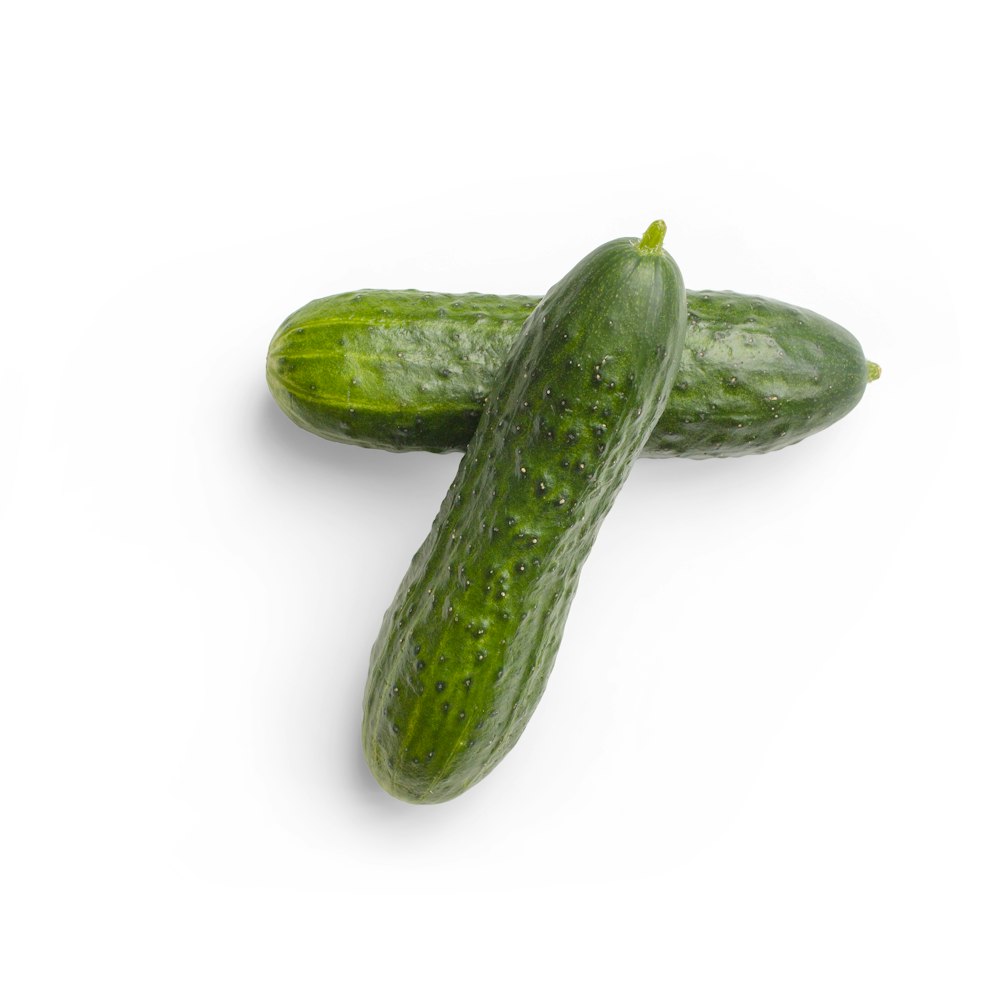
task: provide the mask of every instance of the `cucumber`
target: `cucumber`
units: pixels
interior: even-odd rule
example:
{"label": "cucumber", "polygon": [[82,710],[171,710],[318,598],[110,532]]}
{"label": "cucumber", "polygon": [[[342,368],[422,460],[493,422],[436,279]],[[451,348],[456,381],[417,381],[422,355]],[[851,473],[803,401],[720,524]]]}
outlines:
{"label": "cucumber", "polygon": [[[471,438],[501,366],[521,326],[538,303],[537,297],[364,290],[321,298],[294,312],[273,336],[267,359],[267,380],[274,398],[290,419],[311,432],[333,440],[384,449],[445,452],[463,449]],[[678,378],[665,410],[647,444],[646,455],[697,458],[759,454],[792,444],[838,421],[859,402],[868,381],[878,377],[879,367],[867,362],[858,341],[842,327],[812,312],[769,299],[730,292],[688,292],[688,330]]]}
{"label": "cucumber", "polygon": [[653,223],[641,240],[619,239],[599,247],[550,290],[532,312],[497,373],[482,416],[427,539],[419,549],[383,621],[372,655],[364,701],[363,742],[367,762],[380,784],[393,795],[411,802],[440,802],[456,796],[490,772],[515,743],[540,699],[555,656],[581,569],[603,519],[661,413],[679,365],[686,319],[685,292],[678,267],[662,248],[664,224]]}

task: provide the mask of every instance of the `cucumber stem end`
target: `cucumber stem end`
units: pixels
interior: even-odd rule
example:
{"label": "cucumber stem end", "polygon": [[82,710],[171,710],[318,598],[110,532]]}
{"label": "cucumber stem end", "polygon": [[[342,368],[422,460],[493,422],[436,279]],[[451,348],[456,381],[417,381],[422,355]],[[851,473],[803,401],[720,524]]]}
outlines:
{"label": "cucumber stem end", "polygon": [[868,379],[867,380],[869,383],[877,380],[881,377],[881,367],[877,364],[867,360]]}
{"label": "cucumber stem end", "polygon": [[666,223],[662,220],[656,220],[650,224],[638,244],[638,251],[646,253],[654,253],[661,252],[664,238],[666,231]]}

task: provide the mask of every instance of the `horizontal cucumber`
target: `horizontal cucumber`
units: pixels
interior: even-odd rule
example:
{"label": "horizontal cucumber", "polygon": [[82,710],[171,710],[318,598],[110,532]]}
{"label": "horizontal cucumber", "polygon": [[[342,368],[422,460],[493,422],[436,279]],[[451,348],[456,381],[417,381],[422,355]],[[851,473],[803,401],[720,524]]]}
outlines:
{"label": "horizontal cucumber", "polygon": [[[466,448],[501,367],[521,327],[540,300],[524,295],[448,294],[407,291],[361,290],[314,300],[288,317],[272,338],[267,359],[267,378],[272,394],[285,413],[300,426],[325,438],[374,448],[447,452]],[[858,403],[868,382],[878,377],[879,367],[866,361],[859,342],[842,327],[810,311],[768,299],[729,292],[688,292],[688,330],[678,376],[666,407],[644,450],[650,456],[723,457],[762,453],[793,444],[839,420]]]}
{"label": "horizontal cucumber", "polygon": [[451,799],[488,774],[515,743],[539,701],[555,657],[580,571],[603,519],[661,413],[677,371],[684,340],[685,293],[679,270],[662,248],[664,224],[654,222],[641,240],[620,239],[598,248],[549,291],[527,320],[496,373],[484,412],[428,536],[415,557],[387,613],[373,649],[364,705],[363,744],[369,768],[387,791],[407,801],[426,803]]}

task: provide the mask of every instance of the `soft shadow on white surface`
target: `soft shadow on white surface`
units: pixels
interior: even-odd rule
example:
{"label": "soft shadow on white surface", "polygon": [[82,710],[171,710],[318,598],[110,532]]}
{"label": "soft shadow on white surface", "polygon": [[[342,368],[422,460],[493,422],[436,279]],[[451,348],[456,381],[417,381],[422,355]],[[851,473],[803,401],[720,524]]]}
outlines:
{"label": "soft shadow on white surface", "polygon": [[[368,770],[361,747],[361,702],[369,655],[381,617],[409,560],[425,534],[458,462],[458,456],[436,456],[420,453],[402,455],[326,441],[295,426],[265,393],[258,405],[256,427],[263,467],[288,473],[288,493],[307,490],[313,498],[328,493],[332,512],[336,495],[335,524],[324,526],[322,544],[375,567],[367,577],[371,591],[384,598],[364,598],[370,590],[359,580],[360,593],[351,586],[339,593],[331,582],[334,609],[322,615],[314,634],[316,646],[304,651],[307,665],[296,683],[309,687],[293,692],[293,700],[307,715],[300,727],[288,725],[296,733],[297,755],[324,796],[337,797],[337,788],[347,786],[365,811],[398,816],[403,807],[380,788]],[[369,625],[359,628],[359,619]]]}
{"label": "soft shadow on white surface", "polygon": [[[847,423],[780,452],[737,460],[644,459],[637,464],[604,526],[581,580],[552,687],[525,738],[533,746],[536,765],[556,773],[576,773],[581,795],[590,781],[604,781],[606,765],[591,759],[574,768],[572,744],[561,735],[582,717],[603,746],[606,712],[628,711],[630,683],[665,697],[677,753],[685,753],[680,697],[708,671],[735,693],[722,699],[699,733],[687,734],[687,744],[712,754],[711,733],[742,724],[738,693],[770,685],[775,725],[782,721],[792,693],[810,681],[816,665],[767,662],[755,649],[767,648],[769,623],[761,623],[753,602],[742,601],[726,618],[744,633],[742,646],[731,632],[716,636],[717,653],[708,664],[682,652],[698,646],[690,633],[712,628],[707,602],[724,608],[732,585],[742,589],[766,568],[767,554],[809,541],[807,511],[825,479],[850,452],[851,424]],[[310,610],[291,631],[289,652],[298,662],[281,681],[287,714],[282,719],[289,777],[303,796],[327,803],[334,823],[346,789],[357,819],[377,838],[455,826],[463,812],[506,800],[519,778],[532,782],[537,795],[546,783],[532,780],[529,751],[515,753],[485,785],[445,808],[407,806],[390,798],[371,777],[361,751],[361,702],[371,644],[404,569],[429,527],[459,460],[459,455],[398,454],[325,441],[293,425],[265,392],[257,402],[256,439],[264,475],[280,476],[282,505],[303,504],[298,516],[309,519],[317,549],[348,554],[358,562],[345,578],[329,579],[303,565],[303,599]],[[747,775],[723,754],[712,760],[716,797],[709,802],[704,789],[684,782],[682,766],[658,777],[682,806],[670,834],[678,851],[718,833],[734,809]],[[630,731],[620,717],[620,735],[606,749],[613,759]],[[776,534],[774,517],[784,520],[786,537],[771,543],[763,535]],[[748,671],[732,661],[737,648],[743,660],[761,661]],[[282,591],[288,615],[301,609]],[[661,668],[655,651],[664,649],[663,634],[669,636]],[[761,564],[761,570],[739,568],[747,560]],[[793,609],[805,593],[786,597]],[[603,688],[613,697],[593,698]],[[635,748],[644,757],[643,735]]]}
{"label": "soft shadow on white surface", "polygon": [[[257,413],[257,438],[263,451],[263,458],[267,465],[279,467],[291,461],[312,464],[313,470],[320,470],[333,481],[356,483],[359,489],[383,488],[418,497],[441,479],[443,467],[457,468],[459,455],[440,456],[422,452],[396,453],[330,441],[299,428],[281,410],[265,391],[260,391]],[[404,474],[400,469],[401,463],[408,463]]]}

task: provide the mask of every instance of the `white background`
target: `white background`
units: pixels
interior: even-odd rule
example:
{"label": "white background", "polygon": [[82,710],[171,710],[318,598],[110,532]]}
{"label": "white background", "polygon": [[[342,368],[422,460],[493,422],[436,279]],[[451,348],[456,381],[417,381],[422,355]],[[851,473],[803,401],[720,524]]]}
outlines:
{"label": "white background", "polygon": [[[8,10],[2,35],[2,428],[3,618],[0,687],[0,993],[19,997],[359,997],[996,998],[1000,993],[996,492],[997,272],[995,53],[974,4],[513,3],[469,4],[45,3]],[[263,377],[267,342],[283,316],[313,297],[363,286],[541,293],[593,247],[661,217],[689,287],[751,291],[813,308],[850,328],[885,372],[852,414],[823,434],[772,456],[722,461],[644,461],[633,471],[587,565],[548,692],[518,747],[489,779],[452,804],[419,808],[390,800],[368,775],[359,748],[361,694],[376,628],[455,471],[458,456],[396,455],[329,444],[293,427],[270,400]]]}

